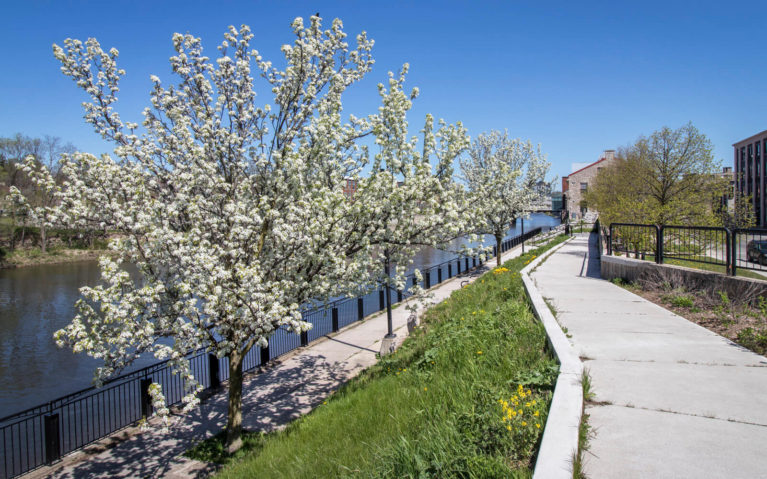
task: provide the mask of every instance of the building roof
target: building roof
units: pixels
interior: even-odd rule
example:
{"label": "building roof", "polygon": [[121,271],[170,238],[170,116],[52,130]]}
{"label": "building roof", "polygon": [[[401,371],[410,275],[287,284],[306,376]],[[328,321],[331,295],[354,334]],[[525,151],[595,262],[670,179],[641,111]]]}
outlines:
{"label": "building roof", "polygon": [[766,135],[767,135],[767,130],[761,132],[744,139],[737,142],[732,145],[734,147],[739,145],[742,143],[748,143],[752,140],[757,137],[762,137]]}
{"label": "building roof", "polygon": [[582,168],[569,174],[568,177],[580,172],[597,164],[602,162],[606,161],[606,158],[601,158],[601,159]]}

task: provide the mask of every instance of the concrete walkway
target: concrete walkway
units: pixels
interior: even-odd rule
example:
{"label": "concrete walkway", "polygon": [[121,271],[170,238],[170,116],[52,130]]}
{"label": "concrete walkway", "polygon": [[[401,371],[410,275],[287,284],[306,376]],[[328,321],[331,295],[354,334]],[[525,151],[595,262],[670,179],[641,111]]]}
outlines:
{"label": "concrete walkway", "polygon": [[[296,418],[310,411],[344,383],[375,363],[381,346],[380,342],[387,330],[386,314],[382,311],[275,361],[261,374],[246,374],[243,389],[243,428],[250,430],[270,431],[284,426]],[[170,433],[164,434],[156,430],[141,432],[134,428],[117,433],[102,445],[93,446],[65,457],[61,463],[33,471],[27,477],[81,478],[86,477],[134,478],[161,477],[174,478],[205,477],[214,470],[213,466],[185,458],[181,454],[198,442],[222,430],[226,421],[227,397],[225,390],[203,402],[198,410],[190,415],[175,418]],[[431,289],[433,303],[442,302],[465,281],[471,281],[495,265],[494,259],[468,275],[463,275],[450,279]],[[399,343],[407,336],[407,321],[409,313],[403,305],[393,310],[393,324]],[[503,254],[504,261],[520,255],[521,251],[519,247]]]}
{"label": "concrete walkway", "polygon": [[551,256],[532,276],[540,292],[553,303],[557,311],[557,319],[571,336],[571,341],[590,373],[595,400],[586,406],[589,422],[597,433],[586,456],[585,471],[590,478],[755,478],[767,475],[767,358],[753,353],[642,298],[599,278],[599,265],[594,245],[589,243],[588,235],[580,235]]}

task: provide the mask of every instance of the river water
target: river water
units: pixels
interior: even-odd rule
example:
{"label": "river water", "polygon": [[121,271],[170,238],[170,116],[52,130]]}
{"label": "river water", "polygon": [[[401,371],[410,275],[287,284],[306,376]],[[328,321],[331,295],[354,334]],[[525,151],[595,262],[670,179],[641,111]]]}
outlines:
{"label": "river water", "polygon": [[[99,280],[99,270],[97,261],[85,261],[75,263],[35,266],[9,270],[0,270],[0,418],[90,386],[94,370],[101,362],[82,354],[73,354],[70,350],[57,348],[52,338],[54,332],[68,324],[75,315],[74,303],[80,297],[79,288],[86,285],[95,286]],[[415,268],[435,265],[456,257],[452,253],[429,249],[420,252],[414,261]],[[545,229],[559,224],[559,219],[541,214],[534,214],[524,222],[525,232],[540,225]],[[520,221],[507,233],[508,238],[520,234],[522,225]],[[136,368],[151,364],[151,357],[134,364]],[[486,244],[493,244],[494,240],[488,236]]]}

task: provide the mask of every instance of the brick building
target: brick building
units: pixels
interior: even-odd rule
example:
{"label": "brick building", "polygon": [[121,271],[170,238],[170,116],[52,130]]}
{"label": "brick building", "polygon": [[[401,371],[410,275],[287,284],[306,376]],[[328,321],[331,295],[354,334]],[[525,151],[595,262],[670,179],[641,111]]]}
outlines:
{"label": "brick building", "polygon": [[354,195],[357,189],[357,179],[350,177],[344,177],[344,184],[343,191],[346,196],[351,199]]}
{"label": "brick building", "polygon": [[577,170],[562,178],[563,204],[563,208],[566,213],[566,217],[573,221],[581,220],[586,216],[591,216],[597,212],[589,208],[585,202],[583,196],[589,186],[594,180],[599,171],[613,161],[615,152],[614,150],[606,150],[598,161],[592,163]]}
{"label": "brick building", "polygon": [[767,223],[767,205],[765,199],[765,169],[767,165],[767,130],[733,144],[734,150],[734,177],[737,196],[751,196],[757,226],[764,227]]}

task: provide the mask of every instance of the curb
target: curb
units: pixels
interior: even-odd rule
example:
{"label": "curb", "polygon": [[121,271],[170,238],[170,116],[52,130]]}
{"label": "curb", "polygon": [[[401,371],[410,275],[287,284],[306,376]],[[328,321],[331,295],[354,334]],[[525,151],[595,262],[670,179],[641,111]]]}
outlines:
{"label": "curb", "polygon": [[583,394],[581,382],[583,370],[582,363],[530,277],[530,273],[549,256],[571,241],[572,237],[551,250],[544,256],[537,258],[521,271],[522,280],[535,313],[544,326],[549,343],[560,365],[560,370],[556,383],[550,409],[538,453],[533,476],[534,479],[573,478],[573,459],[578,450],[578,436],[583,406]]}

